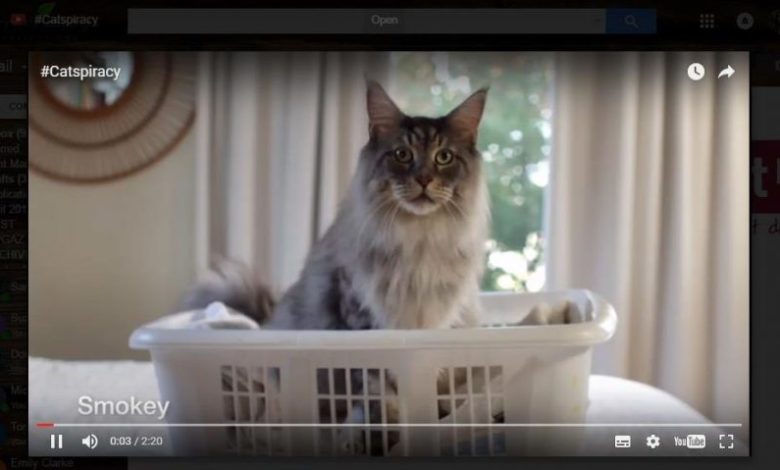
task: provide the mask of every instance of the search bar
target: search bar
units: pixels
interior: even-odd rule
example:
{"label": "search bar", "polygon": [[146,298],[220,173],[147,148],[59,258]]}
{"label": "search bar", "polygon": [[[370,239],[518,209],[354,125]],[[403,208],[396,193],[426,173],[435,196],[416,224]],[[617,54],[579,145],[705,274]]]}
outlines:
{"label": "search bar", "polygon": [[594,9],[324,9],[218,9],[130,8],[128,12],[128,34],[143,34],[199,35],[206,34],[265,34],[270,35],[293,34],[327,35],[402,34],[582,34],[646,34],[655,32],[655,9],[624,9],[616,10]]}

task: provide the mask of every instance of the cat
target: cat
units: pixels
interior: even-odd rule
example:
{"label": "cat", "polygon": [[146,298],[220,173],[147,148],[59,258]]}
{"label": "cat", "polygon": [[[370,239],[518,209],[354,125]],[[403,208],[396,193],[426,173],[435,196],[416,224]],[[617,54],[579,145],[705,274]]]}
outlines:
{"label": "cat", "polygon": [[219,301],[254,318],[266,329],[303,329],[446,328],[477,325],[480,314],[478,296],[484,264],[484,248],[488,233],[489,207],[480,153],[476,148],[478,129],[485,105],[487,89],[479,89],[448,114],[437,118],[409,116],[403,113],[376,81],[368,81],[367,86],[369,140],[362,150],[351,184],[332,225],[313,246],[298,280],[276,304],[267,288],[227,269],[217,278],[199,285],[185,304],[186,308],[202,307],[212,301]]}

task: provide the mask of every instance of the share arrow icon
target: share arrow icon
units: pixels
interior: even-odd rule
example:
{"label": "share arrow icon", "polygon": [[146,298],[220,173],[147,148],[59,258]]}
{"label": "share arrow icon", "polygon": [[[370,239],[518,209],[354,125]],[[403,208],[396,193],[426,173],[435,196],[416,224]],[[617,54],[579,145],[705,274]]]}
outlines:
{"label": "share arrow icon", "polygon": [[717,78],[719,79],[724,76],[728,77],[726,78],[730,78],[734,75],[735,71],[736,70],[729,65],[728,66],[720,71]]}

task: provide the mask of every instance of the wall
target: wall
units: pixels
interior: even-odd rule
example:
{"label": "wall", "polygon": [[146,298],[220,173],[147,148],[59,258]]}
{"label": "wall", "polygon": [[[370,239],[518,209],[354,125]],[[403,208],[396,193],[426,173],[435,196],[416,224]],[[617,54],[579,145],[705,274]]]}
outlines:
{"label": "wall", "polygon": [[127,345],[129,335],[137,326],[173,310],[183,290],[194,278],[195,156],[195,135],[191,129],[174,150],[159,162],[135,175],[113,182],[95,185],[76,185],[54,181],[31,173],[29,188],[29,247],[30,355],[66,359],[149,359],[145,351],[131,351]]}

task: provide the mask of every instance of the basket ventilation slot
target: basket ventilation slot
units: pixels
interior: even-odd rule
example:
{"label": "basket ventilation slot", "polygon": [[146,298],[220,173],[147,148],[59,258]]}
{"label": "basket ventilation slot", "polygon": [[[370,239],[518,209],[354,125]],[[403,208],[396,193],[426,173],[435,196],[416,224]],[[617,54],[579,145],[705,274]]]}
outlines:
{"label": "basket ventilation slot", "polygon": [[317,444],[317,453],[321,455],[388,455],[395,454],[396,446],[404,446],[401,428],[392,426],[399,423],[397,387],[396,379],[389,369],[371,368],[317,368],[316,373],[318,417],[319,424],[338,424],[345,423],[349,426],[332,426],[320,428],[315,437]]}
{"label": "basket ventilation slot", "polygon": [[[280,387],[281,376],[279,367],[248,367],[229,365],[224,365],[220,367],[221,387],[223,402],[223,417],[227,422],[244,423],[282,423]],[[263,426],[232,426],[226,428],[227,448],[232,453],[252,455],[288,455],[290,450],[289,431],[281,427]]]}
{"label": "basket ventilation slot", "polygon": [[[440,424],[438,428],[439,450],[442,455],[506,455],[504,428],[489,425],[504,423],[504,379],[502,366],[481,366],[441,368],[437,383],[437,396]],[[488,426],[456,426],[459,424],[484,424]]]}

